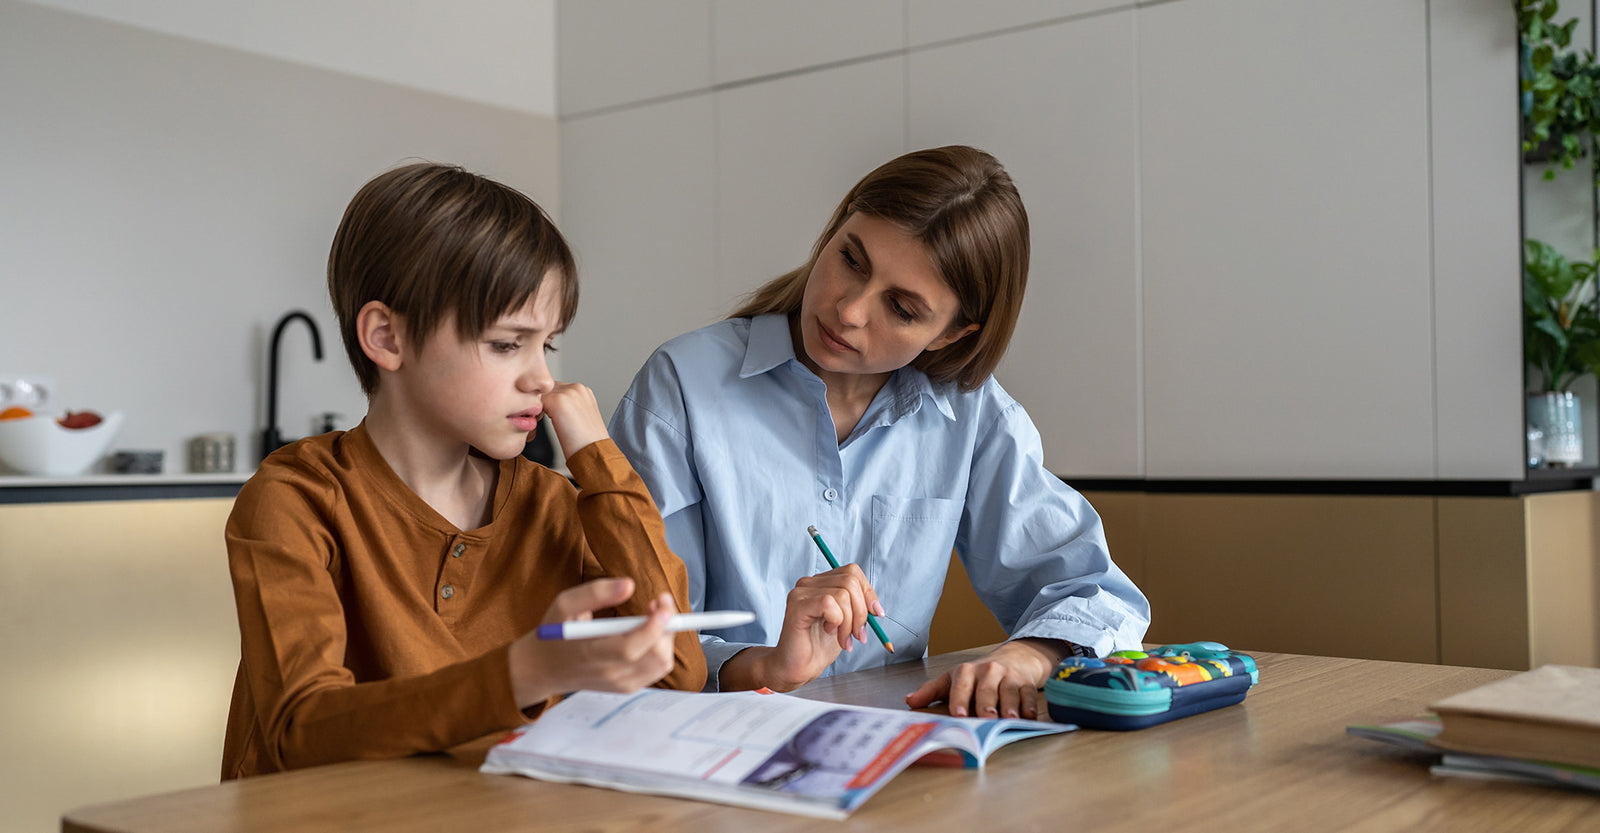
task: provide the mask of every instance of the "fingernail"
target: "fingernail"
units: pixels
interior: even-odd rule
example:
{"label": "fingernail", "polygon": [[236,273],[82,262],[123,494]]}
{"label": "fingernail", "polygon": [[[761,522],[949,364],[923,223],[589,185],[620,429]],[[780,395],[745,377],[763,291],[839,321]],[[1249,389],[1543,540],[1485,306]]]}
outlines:
{"label": "fingernail", "polygon": [[957,706],[951,708],[951,715],[958,717],[962,717],[966,715],[966,711],[964,707]]}
{"label": "fingernail", "polygon": [[1007,717],[1011,718],[1015,718],[1019,717],[1018,712],[1014,710],[1008,710]]}
{"label": "fingernail", "polygon": [[865,626],[861,626],[856,633],[856,640],[865,643],[867,639]]}
{"label": "fingernail", "polygon": [[880,616],[885,616],[886,612],[881,604],[878,600],[874,600],[873,605],[873,614]]}
{"label": "fingernail", "polygon": [[847,642],[845,648],[845,652],[853,652],[853,642]]}
{"label": "fingernail", "polygon": [[990,715],[998,716],[998,711],[994,708],[990,707],[985,710],[986,713]]}

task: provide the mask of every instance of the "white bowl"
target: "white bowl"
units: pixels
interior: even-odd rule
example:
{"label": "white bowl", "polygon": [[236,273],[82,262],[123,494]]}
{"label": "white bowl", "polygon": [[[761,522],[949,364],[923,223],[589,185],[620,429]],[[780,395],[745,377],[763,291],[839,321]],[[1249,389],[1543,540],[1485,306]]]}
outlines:
{"label": "white bowl", "polygon": [[0,464],[27,475],[71,476],[86,473],[106,452],[124,420],[121,411],[104,415],[102,422],[92,427],[76,429],[66,428],[57,423],[55,416],[38,415],[20,419],[0,420]]}

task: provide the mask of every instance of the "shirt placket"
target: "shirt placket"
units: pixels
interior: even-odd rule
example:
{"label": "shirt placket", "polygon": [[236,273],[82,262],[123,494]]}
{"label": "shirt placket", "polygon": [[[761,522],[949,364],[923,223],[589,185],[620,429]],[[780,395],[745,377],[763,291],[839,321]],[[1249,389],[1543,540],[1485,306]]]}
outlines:
{"label": "shirt placket", "polygon": [[445,622],[454,623],[466,606],[473,552],[472,543],[460,534],[447,540],[434,595],[435,610]]}
{"label": "shirt placket", "polygon": [[[800,380],[811,392],[815,406],[814,461],[815,480],[809,502],[813,507],[816,525],[821,536],[826,540],[831,529],[837,537],[848,522],[847,508],[848,504],[842,457],[837,439],[837,434],[826,399],[826,386],[820,379],[812,378]],[[812,547],[813,573],[822,572],[832,569],[818,549]]]}

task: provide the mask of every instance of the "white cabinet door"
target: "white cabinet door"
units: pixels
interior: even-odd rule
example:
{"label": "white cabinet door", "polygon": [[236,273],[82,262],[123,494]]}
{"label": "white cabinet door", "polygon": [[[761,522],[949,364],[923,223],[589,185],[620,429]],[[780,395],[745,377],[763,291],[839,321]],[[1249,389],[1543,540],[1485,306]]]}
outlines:
{"label": "white cabinet door", "polygon": [[711,0],[561,0],[556,8],[558,112],[564,116],[648,100],[657,97],[706,89],[712,82]]}
{"label": "white cabinet door", "polygon": [[802,264],[841,198],[861,177],[904,151],[904,58],[897,57],[807,73],[755,85],[734,87],[717,93],[717,270],[723,309],[730,312],[739,296]]}
{"label": "white cabinet door", "polygon": [[581,298],[578,314],[567,335],[558,340],[565,374],[592,387],[607,417],[646,358],[663,341],[717,319],[722,306],[714,281],[714,172],[712,95],[707,94],[562,122],[561,172],[564,197],[559,224],[576,251],[581,279]]}
{"label": "white cabinet door", "polygon": [[909,45],[913,47],[1054,21],[1069,17],[1085,15],[1120,7],[1132,8],[1133,0],[1007,0],[997,3],[984,3],[971,0],[910,0],[906,4],[906,23]]}
{"label": "white cabinet door", "polygon": [[1029,214],[1032,246],[1029,284],[1017,335],[996,377],[1026,407],[1043,435],[1049,469],[1076,476],[1135,477],[1142,473],[1140,455],[1139,279],[1137,265],[1137,129],[1134,64],[1134,12],[1125,10],[911,53],[909,76],[910,140],[914,148],[964,142],[991,151],[1012,174]]}
{"label": "white cabinet door", "polygon": [[[1515,110],[1505,104],[1518,96],[1516,18],[1502,0],[1451,0],[1430,3],[1433,226],[1434,246],[1438,476],[1444,479],[1523,479],[1525,467],[1523,429],[1520,251],[1518,227],[1520,135]],[[1584,173],[1572,172],[1567,184],[1585,196],[1585,203],[1572,214],[1580,225],[1589,226],[1592,193]],[[1581,238],[1592,241],[1592,227]]]}
{"label": "white cabinet door", "polygon": [[1434,338],[1430,237],[1427,13],[1425,0],[1188,0],[1139,9],[1140,183],[1144,310],[1146,475],[1158,478],[1431,478],[1435,475]]}
{"label": "white cabinet door", "polygon": [[715,48],[714,81],[722,84],[880,55],[905,48],[904,0],[720,0],[715,0],[713,18]]}

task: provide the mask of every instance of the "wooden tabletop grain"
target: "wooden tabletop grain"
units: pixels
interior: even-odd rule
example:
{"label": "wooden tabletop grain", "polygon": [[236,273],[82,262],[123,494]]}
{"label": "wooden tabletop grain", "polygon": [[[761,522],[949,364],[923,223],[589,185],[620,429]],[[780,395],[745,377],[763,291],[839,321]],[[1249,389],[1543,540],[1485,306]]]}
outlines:
{"label": "wooden tabletop grain", "polygon": [[[489,743],[470,744],[445,755],[339,764],[73,810],[62,821],[66,833],[198,833],[202,831],[511,831],[515,830],[770,833],[830,828],[888,831],[1375,831],[1600,831],[1600,796],[1532,785],[1431,776],[1426,757],[1344,734],[1345,725],[1415,717],[1436,699],[1506,676],[1506,671],[1256,652],[1261,680],[1243,704],[1131,733],[1081,731],[1021,742],[998,751],[983,771],[915,767],[902,773],[844,823],[475,771]],[[901,698],[929,675],[983,651],[976,650],[816,681],[796,693],[823,700],[902,708]]]}

